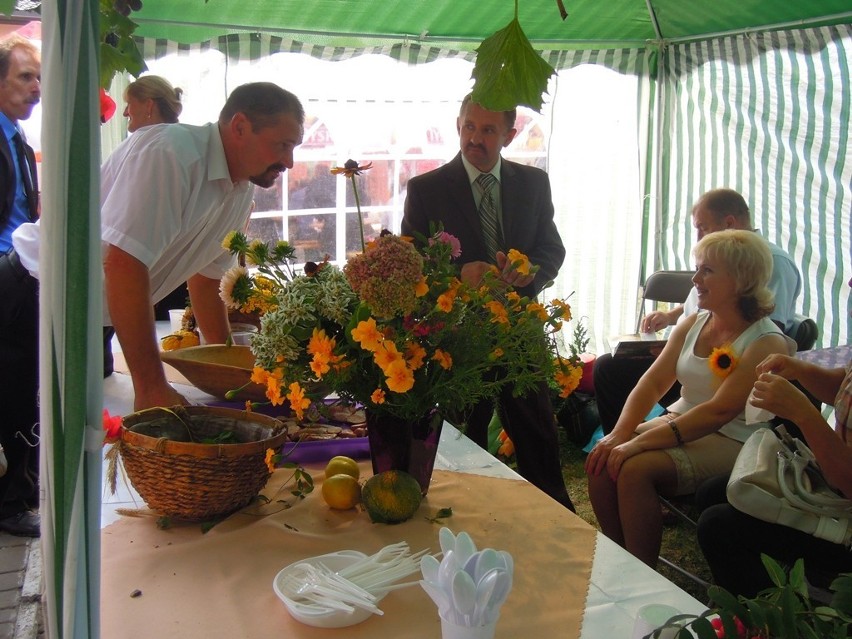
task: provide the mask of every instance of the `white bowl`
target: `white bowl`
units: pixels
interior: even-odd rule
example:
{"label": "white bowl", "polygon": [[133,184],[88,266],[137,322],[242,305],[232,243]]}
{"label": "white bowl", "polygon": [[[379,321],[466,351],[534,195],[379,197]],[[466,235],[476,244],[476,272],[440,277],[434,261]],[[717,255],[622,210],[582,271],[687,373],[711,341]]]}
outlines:
{"label": "white bowl", "polygon": [[[337,628],[355,625],[367,619],[373,614],[368,610],[356,607],[352,612],[335,610],[316,604],[309,604],[296,601],[292,599],[286,594],[282,585],[288,574],[294,571],[294,567],[298,564],[308,563],[315,566],[321,564],[333,571],[338,571],[366,557],[364,553],[352,550],[345,550],[304,559],[289,565],[278,572],[273,581],[273,590],[282,601],[293,618],[307,625],[323,628]],[[377,593],[377,599],[381,599],[383,595]]]}

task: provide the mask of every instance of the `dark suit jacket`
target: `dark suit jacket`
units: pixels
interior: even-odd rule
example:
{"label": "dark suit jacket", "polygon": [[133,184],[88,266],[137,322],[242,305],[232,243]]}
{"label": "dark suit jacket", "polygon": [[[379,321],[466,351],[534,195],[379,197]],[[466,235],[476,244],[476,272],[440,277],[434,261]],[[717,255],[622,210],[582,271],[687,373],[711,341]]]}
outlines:
{"label": "dark suit jacket", "polygon": [[[518,291],[523,295],[535,296],[545,284],[555,278],[565,256],[565,250],[553,219],[554,213],[548,176],[543,170],[502,159],[501,168],[501,191],[503,234],[506,249],[517,249],[529,257],[531,263],[540,267],[532,284]],[[412,235],[416,232],[429,236],[430,222],[442,224],[445,231],[457,237],[461,244],[461,256],[456,262],[461,265],[474,261],[491,261],[481,236],[480,222],[470,183],[459,153],[454,159],[444,166],[411,179],[408,183],[402,227],[402,235]]]}
{"label": "dark suit jacket", "polygon": [[[8,223],[14,198],[15,190],[14,186],[16,178],[14,153],[4,135],[0,131],[0,229]],[[38,216],[38,205],[37,201],[38,187],[38,182],[34,152],[30,146],[25,144],[25,154],[29,165],[33,183],[33,192],[29,198],[30,220],[35,221]]]}

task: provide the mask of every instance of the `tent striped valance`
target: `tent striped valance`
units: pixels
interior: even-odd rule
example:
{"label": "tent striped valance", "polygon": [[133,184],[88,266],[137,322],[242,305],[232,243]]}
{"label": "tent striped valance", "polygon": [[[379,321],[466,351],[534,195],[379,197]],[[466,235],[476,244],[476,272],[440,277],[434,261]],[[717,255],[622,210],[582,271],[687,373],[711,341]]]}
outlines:
{"label": "tent striped valance", "polygon": [[[256,60],[277,53],[301,53],[326,61],[340,61],[363,55],[386,55],[396,60],[410,64],[422,64],[445,58],[459,58],[474,62],[475,52],[449,46],[426,45],[407,41],[389,41],[385,44],[360,47],[330,45],[327,40],[322,43],[272,35],[265,33],[252,32],[226,35],[199,43],[185,44],[163,39],[136,38],[137,45],[145,59],[157,59],[170,54],[189,54],[213,50],[218,51],[233,61]],[[625,73],[637,73],[646,68],[645,59],[650,52],[655,54],[656,48],[646,49],[564,50],[540,51],[540,55],[556,69],[570,68],[582,64],[598,64]]]}

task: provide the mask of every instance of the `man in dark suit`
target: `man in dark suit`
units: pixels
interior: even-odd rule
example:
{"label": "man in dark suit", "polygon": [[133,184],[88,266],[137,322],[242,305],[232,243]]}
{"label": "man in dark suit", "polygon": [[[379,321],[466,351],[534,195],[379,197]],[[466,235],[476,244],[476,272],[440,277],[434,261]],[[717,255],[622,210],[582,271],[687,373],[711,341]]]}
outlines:
{"label": "man in dark suit", "polygon": [[23,536],[39,536],[39,516],[30,509],[38,506],[38,448],[34,444],[37,440],[38,406],[38,285],[21,263],[12,246],[12,231],[25,222],[35,221],[38,216],[38,190],[35,157],[18,128],[18,121],[27,119],[40,99],[40,57],[38,49],[25,39],[14,35],[0,42],[0,179],[0,329],[0,440],[8,462],[7,472],[0,479],[0,531]]}
{"label": "man in dark suit", "polygon": [[[553,219],[554,213],[548,176],[541,170],[501,159],[500,151],[515,138],[515,110],[504,112],[488,111],[467,96],[462,103],[457,123],[461,152],[447,164],[409,181],[402,227],[402,235],[413,235],[415,231],[429,236],[430,223],[441,224],[445,231],[457,237],[461,244],[461,278],[471,285],[479,284],[487,270],[496,265],[501,271],[501,279],[524,295],[533,297],[556,276],[565,256],[565,250]],[[497,408],[503,427],[514,443],[520,474],[562,504],[574,510],[562,477],[554,414],[547,385],[543,382],[537,391],[520,398],[512,397],[512,387],[506,386],[498,399]],[[466,434],[483,448],[487,447],[487,431],[494,407],[493,402],[480,402],[466,420]],[[533,275],[522,275],[511,269],[505,254],[512,247],[524,253],[539,270]]]}

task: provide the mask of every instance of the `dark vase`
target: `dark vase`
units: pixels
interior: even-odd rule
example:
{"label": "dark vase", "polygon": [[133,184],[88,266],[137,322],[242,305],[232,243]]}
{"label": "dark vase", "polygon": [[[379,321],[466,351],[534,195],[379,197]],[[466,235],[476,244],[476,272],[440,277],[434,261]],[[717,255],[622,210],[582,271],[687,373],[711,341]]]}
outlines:
{"label": "dark vase", "polygon": [[443,423],[443,419],[438,411],[433,411],[416,422],[412,422],[384,414],[366,410],[367,430],[373,470],[374,474],[390,470],[402,470],[414,476],[420,484],[423,496],[427,493],[433,469]]}

